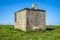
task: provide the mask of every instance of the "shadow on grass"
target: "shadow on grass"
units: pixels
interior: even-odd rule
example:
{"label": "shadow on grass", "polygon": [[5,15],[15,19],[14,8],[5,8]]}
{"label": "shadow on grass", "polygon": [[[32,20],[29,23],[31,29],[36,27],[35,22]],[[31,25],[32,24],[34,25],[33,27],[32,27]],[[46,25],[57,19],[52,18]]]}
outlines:
{"label": "shadow on grass", "polygon": [[46,28],[47,31],[52,31],[56,29],[53,28]]}

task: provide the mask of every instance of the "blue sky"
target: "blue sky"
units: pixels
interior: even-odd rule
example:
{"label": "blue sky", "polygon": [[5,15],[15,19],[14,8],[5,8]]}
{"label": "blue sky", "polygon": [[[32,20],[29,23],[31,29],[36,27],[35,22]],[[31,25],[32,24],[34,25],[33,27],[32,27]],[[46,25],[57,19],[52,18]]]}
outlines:
{"label": "blue sky", "polygon": [[15,12],[24,8],[31,8],[32,3],[36,3],[37,4],[39,9],[47,10],[46,11],[46,25],[60,25],[60,0],[0,0],[0,24],[14,24],[14,14]]}

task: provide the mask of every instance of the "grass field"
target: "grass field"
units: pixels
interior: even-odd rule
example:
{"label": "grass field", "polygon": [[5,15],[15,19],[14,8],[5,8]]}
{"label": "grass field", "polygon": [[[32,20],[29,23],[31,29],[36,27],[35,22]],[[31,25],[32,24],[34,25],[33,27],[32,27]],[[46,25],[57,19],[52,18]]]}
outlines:
{"label": "grass field", "polygon": [[60,40],[60,26],[47,26],[46,25],[47,29],[46,31],[42,31],[38,32],[30,31],[24,32],[13,28],[15,27],[12,25],[0,25],[0,40]]}

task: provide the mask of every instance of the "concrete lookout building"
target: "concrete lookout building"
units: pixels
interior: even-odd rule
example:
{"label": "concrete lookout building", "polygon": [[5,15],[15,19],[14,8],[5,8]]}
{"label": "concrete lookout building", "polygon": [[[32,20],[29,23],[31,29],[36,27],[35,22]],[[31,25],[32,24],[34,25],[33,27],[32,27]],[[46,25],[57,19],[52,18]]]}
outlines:
{"label": "concrete lookout building", "polygon": [[14,25],[15,29],[20,29],[18,30],[26,31],[32,29],[34,30],[37,29],[41,30],[39,29],[45,30],[46,29],[45,24],[45,10],[43,10],[37,9],[37,5],[36,4],[32,4],[32,8],[31,9],[29,8],[25,8],[16,12],[15,15],[15,24]]}

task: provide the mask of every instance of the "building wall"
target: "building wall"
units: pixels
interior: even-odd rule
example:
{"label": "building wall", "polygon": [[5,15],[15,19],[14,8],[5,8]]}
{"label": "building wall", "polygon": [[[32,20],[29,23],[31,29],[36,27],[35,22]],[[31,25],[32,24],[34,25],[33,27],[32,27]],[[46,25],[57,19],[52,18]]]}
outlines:
{"label": "building wall", "polygon": [[26,31],[26,10],[24,10],[16,13],[16,17],[15,28],[18,29],[23,30],[21,31]]}
{"label": "building wall", "polygon": [[32,29],[32,27],[40,27],[37,29],[41,29],[45,30],[46,29],[45,24],[45,12],[39,11],[26,10],[22,10],[24,11],[17,12],[15,15],[15,20],[16,18],[15,23],[15,29],[19,29],[23,31],[26,31],[28,29]]}
{"label": "building wall", "polygon": [[45,20],[46,20],[45,12],[39,12],[40,14],[40,22],[39,20],[40,24],[41,25],[39,25],[41,29],[45,30],[46,28]]}
{"label": "building wall", "polygon": [[39,11],[35,11],[27,10],[27,30],[29,27],[29,29],[33,27],[33,26],[38,27],[39,25],[39,29],[45,29],[45,12]]}

